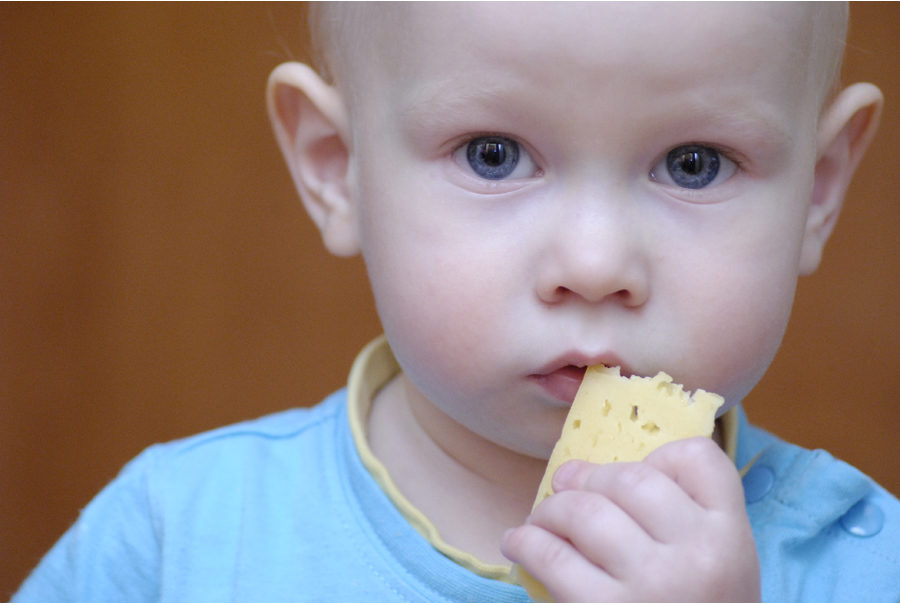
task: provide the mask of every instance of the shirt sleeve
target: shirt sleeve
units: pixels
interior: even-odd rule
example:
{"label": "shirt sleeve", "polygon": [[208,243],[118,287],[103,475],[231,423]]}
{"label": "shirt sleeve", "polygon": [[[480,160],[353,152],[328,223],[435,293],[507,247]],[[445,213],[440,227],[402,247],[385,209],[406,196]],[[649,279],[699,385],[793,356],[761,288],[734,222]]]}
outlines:
{"label": "shirt sleeve", "polygon": [[148,485],[154,461],[154,452],[152,447],[129,463],[115,480],[102,490],[82,512],[76,522],[44,557],[13,597],[12,602],[150,602],[159,600],[160,541]]}

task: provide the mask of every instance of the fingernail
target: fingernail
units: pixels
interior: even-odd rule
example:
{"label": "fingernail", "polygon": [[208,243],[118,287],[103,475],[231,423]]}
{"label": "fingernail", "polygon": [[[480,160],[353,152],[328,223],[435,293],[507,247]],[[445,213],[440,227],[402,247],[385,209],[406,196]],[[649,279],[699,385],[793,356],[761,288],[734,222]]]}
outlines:
{"label": "fingernail", "polygon": [[572,481],[578,471],[579,463],[577,460],[570,460],[561,465],[554,474],[553,481],[552,481],[555,491],[566,488]]}

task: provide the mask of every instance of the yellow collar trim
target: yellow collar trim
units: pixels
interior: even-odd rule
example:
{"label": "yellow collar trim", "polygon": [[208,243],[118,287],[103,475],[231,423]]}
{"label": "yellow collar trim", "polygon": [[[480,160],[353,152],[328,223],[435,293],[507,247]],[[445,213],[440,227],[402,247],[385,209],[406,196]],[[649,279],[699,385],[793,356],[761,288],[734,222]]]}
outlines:
{"label": "yellow collar trim", "polygon": [[381,336],[365,347],[354,362],[348,384],[348,412],[351,430],[361,461],[377,483],[408,522],[440,552],[461,566],[481,576],[514,584],[510,566],[486,564],[472,554],[452,546],[444,541],[435,525],[400,492],[387,470],[370,449],[367,438],[367,422],[374,398],[378,391],[401,371],[385,338]]}

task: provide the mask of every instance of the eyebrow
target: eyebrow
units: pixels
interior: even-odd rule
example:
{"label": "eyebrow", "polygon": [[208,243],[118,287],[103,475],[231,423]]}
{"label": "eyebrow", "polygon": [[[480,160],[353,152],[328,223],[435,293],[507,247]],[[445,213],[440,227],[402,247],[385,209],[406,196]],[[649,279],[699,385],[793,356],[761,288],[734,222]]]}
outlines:
{"label": "eyebrow", "polygon": [[718,105],[706,107],[700,105],[697,110],[697,114],[704,112],[712,130],[727,131],[730,137],[740,139],[745,146],[749,145],[761,148],[769,154],[776,152],[779,157],[794,143],[795,138],[788,125],[761,108],[750,106],[729,107],[724,110]]}
{"label": "eyebrow", "polygon": [[[459,126],[458,115],[464,110],[467,115],[483,115],[486,121],[494,119],[498,114],[497,101],[518,93],[507,84],[479,87],[458,88],[449,80],[445,80],[418,91],[407,102],[396,104],[401,126],[414,133],[417,129],[430,132],[452,130]],[[704,122],[702,130],[727,132],[729,141],[740,140],[742,148],[751,146],[764,150],[764,154],[770,157],[780,158],[795,140],[789,125],[778,119],[772,111],[767,111],[764,105],[748,103],[744,100],[736,103],[707,103],[701,100],[678,105],[678,112],[687,107],[685,120]],[[503,116],[510,121],[516,121],[517,108],[505,105]],[[665,112],[656,114],[652,119],[664,120]],[[701,135],[696,142],[717,142],[714,140],[704,140]],[[528,87],[523,84],[520,90],[527,91]],[[740,149],[734,148],[735,152],[740,153]]]}
{"label": "eyebrow", "polygon": [[496,103],[509,93],[507,88],[485,86],[474,89],[470,88],[462,89],[453,86],[448,82],[441,82],[419,91],[406,103],[398,103],[396,113],[408,128],[425,128],[431,130],[449,128],[455,125],[454,117],[464,109],[468,113],[480,111],[487,112],[495,111]]}

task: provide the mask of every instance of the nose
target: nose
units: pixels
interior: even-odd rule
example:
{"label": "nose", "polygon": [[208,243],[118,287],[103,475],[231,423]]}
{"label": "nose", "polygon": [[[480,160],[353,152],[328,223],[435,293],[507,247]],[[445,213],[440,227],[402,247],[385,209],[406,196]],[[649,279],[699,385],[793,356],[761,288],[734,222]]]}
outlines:
{"label": "nose", "polygon": [[636,205],[619,196],[614,198],[595,194],[569,196],[574,198],[554,205],[553,217],[545,222],[543,228],[544,241],[536,277],[536,292],[542,303],[555,304],[574,299],[594,303],[613,300],[627,307],[638,307],[646,302],[649,292],[649,258],[652,253],[652,243]]}

